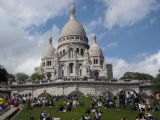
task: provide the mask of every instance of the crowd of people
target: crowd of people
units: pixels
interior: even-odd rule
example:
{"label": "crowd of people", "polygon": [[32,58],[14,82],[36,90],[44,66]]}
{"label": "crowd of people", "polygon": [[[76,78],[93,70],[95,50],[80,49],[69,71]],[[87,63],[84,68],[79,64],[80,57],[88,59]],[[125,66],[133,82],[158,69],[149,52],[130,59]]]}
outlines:
{"label": "crowd of people", "polygon": [[141,111],[139,112],[148,111],[160,111],[160,106],[155,106],[153,107],[150,102],[149,97],[142,95],[142,93],[137,93],[136,91],[132,90],[123,90],[121,91],[116,95],[115,96],[113,95],[106,94],[106,96],[104,96],[104,99],[102,103],[103,103],[106,109],[113,108],[117,108],[119,110],[121,109],[125,109],[127,105],[130,109],[130,110],[135,111]]}
{"label": "crowd of people", "polygon": [[[129,90],[124,90],[120,91],[117,95],[113,96],[115,95],[106,94],[105,96],[101,97],[92,96],[91,104],[86,110],[86,115],[82,115],[81,118],[81,120],[90,120],[90,116],[89,118],[90,113],[93,113],[94,115],[94,120],[101,120],[102,112],[101,106],[103,106],[106,108],[104,109],[116,108],[117,110],[126,109],[126,107],[130,109],[132,111],[136,111],[139,113],[135,119],[136,120],[156,120],[156,117],[151,114],[152,111],[160,111],[160,103],[159,106],[152,107],[154,106],[152,106],[150,101],[148,97],[143,95],[141,94],[143,93],[138,93],[135,91],[131,89],[132,90],[127,89]],[[120,119],[123,120],[127,120],[129,119],[125,116],[124,116]]]}
{"label": "crowd of people", "polygon": [[12,106],[17,107],[24,104],[25,102],[26,101],[30,99],[31,99],[31,95],[29,94],[24,94],[22,95],[15,95],[11,97],[7,96],[1,96],[0,99],[0,109],[5,109]]}
{"label": "crowd of people", "polygon": [[91,100],[90,104],[86,109],[85,114],[86,112],[86,116],[82,115],[81,118],[81,120],[90,120],[90,115],[92,112],[94,120],[101,120],[102,118],[101,119],[102,115],[102,102],[101,98],[97,96],[98,97],[93,97]]}
{"label": "crowd of people", "polygon": [[[152,106],[150,101],[148,97],[143,95],[140,94],[142,93],[137,93],[136,91],[132,90],[123,90],[118,93],[119,94],[113,95],[107,92],[104,96],[88,95],[87,96],[90,100],[90,102],[86,107],[85,113],[81,115],[80,119],[83,120],[92,120],[90,119],[97,120],[102,120],[102,113],[103,115],[102,107],[104,107],[106,109],[114,108],[118,110],[129,108],[132,111],[138,111],[137,118],[136,116],[135,120],[155,120],[155,118],[151,113],[151,111],[160,111],[160,105],[155,107]],[[12,105],[16,107],[18,106],[22,106],[22,108],[26,101],[31,101],[31,106],[34,107],[54,106],[54,102],[59,100],[63,98],[65,101],[65,102],[57,106],[57,111],[60,112],[71,112],[73,109],[73,107],[81,106],[82,103],[79,101],[79,97],[78,97],[75,95],[69,95],[63,96],[65,95],[58,96],[42,97],[35,97],[33,98],[31,93],[25,93],[27,94],[17,95],[16,95],[12,97],[2,97],[7,101],[6,104],[0,105],[0,109],[2,109],[10,105]],[[52,118],[48,113],[44,112],[43,111],[40,115],[40,120],[52,120]],[[119,118],[122,120],[128,120],[127,117],[123,116],[125,117]]]}
{"label": "crowd of people", "polygon": [[142,112],[138,114],[135,120],[158,120],[150,113],[148,113],[148,112],[144,114],[143,112]]}
{"label": "crowd of people", "polygon": [[40,107],[44,106],[42,107],[47,106],[52,106],[53,104],[53,99],[49,98],[44,98],[46,97],[42,98],[44,97],[38,98],[34,97],[32,102],[32,106],[35,107]]}

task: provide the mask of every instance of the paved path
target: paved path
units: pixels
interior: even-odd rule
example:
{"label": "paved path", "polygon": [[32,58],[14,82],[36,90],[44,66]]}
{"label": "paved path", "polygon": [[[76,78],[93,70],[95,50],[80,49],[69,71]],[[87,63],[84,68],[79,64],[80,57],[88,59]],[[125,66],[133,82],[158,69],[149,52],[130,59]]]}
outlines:
{"label": "paved path", "polygon": [[12,107],[11,109],[6,112],[2,115],[0,116],[0,120],[3,120],[8,116],[10,115],[19,108],[15,107]]}

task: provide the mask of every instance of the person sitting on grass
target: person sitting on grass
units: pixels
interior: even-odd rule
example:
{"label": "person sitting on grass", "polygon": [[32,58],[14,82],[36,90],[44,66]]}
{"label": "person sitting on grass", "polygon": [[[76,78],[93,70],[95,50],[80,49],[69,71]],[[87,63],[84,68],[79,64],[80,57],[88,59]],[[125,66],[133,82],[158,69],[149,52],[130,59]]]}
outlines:
{"label": "person sitting on grass", "polygon": [[81,120],[90,120],[90,119],[89,115],[88,118],[86,115],[86,118],[83,114],[80,119]]}
{"label": "person sitting on grass", "polygon": [[67,108],[67,112],[71,112],[72,108],[73,107],[69,105]]}
{"label": "person sitting on grass", "polygon": [[100,111],[96,110],[94,114],[94,120],[101,120],[101,117],[102,115]]}
{"label": "person sitting on grass", "polygon": [[45,111],[46,112],[42,112],[40,116],[40,120],[52,120],[52,117]]}
{"label": "person sitting on grass", "polygon": [[64,105],[60,105],[58,108],[60,112],[63,112],[64,110]]}
{"label": "person sitting on grass", "polygon": [[127,117],[121,117],[121,119],[119,120],[128,120]]}
{"label": "person sitting on grass", "polygon": [[91,112],[91,107],[87,107],[85,113],[89,115]]}
{"label": "person sitting on grass", "polygon": [[136,118],[136,120],[145,120],[144,112],[143,114],[141,111],[141,114],[140,112]]}
{"label": "person sitting on grass", "polygon": [[144,103],[138,103],[138,107],[140,112],[141,112],[146,110],[146,105],[145,107]]}
{"label": "person sitting on grass", "polygon": [[79,105],[79,103],[75,100],[73,100],[72,106],[75,107]]}

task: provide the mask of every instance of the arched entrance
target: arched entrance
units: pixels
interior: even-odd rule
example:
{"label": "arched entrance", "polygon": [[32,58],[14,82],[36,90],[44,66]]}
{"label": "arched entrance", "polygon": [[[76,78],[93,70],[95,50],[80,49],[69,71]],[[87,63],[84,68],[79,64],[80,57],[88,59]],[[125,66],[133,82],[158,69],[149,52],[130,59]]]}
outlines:
{"label": "arched entrance", "polygon": [[47,74],[46,75],[48,80],[51,80],[52,74],[51,72],[47,72]]}
{"label": "arched entrance", "polygon": [[81,91],[75,90],[77,91],[73,91],[68,95],[75,96],[79,96],[77,97],[81,96],[85,96],[84,95]]}
{"label": "arched entrance", "polygon": [[41,93],[39,96],[38,94],[38,98],[51,98],[51,95],[49,93],[45,92]]}

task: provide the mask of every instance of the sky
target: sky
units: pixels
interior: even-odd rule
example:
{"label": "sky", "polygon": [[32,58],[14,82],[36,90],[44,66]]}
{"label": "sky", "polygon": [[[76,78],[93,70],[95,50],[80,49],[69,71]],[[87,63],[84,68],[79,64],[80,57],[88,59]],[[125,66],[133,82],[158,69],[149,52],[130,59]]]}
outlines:
{"label": "sky", "polygon": [[48,42],[48,39],[51,33],[53,40],[53,44],[56,48],[58,44],[59,35],[62,28],[68,20],[69,16],[69,9],[73,1],[74,2],[76,11],[76,16],[78,20],[84,27],[88,37],[90,43],[92,43],[92,37],[95,32],[97,37],[97,41],[98,45],[102,48],[105,58],[105,62],[113,64],[113,73],[115,78],[119,78],[126,72],[136,72],[147,73],[155,76],[160,68],[160,0],[73,0],[11,0],[1,0],[0,5],[0,64],[6,68],[8,72],[14,74],[18,72],[22,72],[26,73],[30,75],[34,72],[34,67],[40,65],[41,58],[44,50],[47,46]]}

